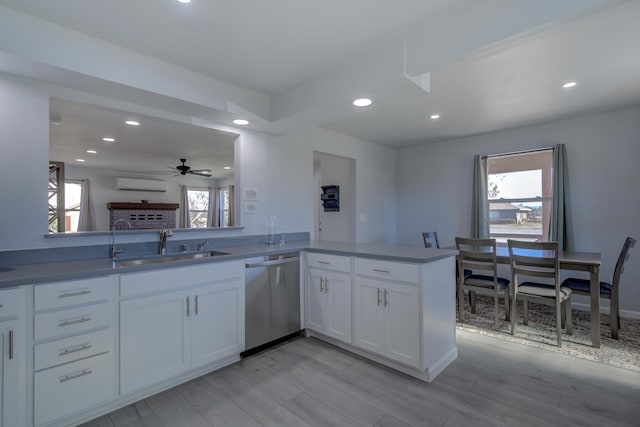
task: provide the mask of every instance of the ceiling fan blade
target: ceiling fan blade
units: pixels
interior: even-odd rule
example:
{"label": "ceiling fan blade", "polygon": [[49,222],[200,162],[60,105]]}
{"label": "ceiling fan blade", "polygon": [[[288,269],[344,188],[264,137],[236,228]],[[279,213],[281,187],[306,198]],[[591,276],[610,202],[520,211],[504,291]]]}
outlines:
{"label": "ceiling fan blade", "polygon": [[190,174],[201,176],[207,177],[211,177],[212,175],[209,173],[193,171],[189,171]]}
{"label": "ceiling fan blade", "polygon": [[194,173],[206,173],[210,174],[211,173],[211,169],[192,169],[191,172]]}

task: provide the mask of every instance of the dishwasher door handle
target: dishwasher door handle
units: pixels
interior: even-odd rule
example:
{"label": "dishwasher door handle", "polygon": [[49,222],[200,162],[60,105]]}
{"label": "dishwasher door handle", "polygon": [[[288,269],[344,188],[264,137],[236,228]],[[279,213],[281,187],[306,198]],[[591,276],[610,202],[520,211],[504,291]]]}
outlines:
{"label": "dishwasher door handle", "polygon": [[255,263],[246,263],[245,266],[247,268],[251,268],[269,266],[274,266],[286,264],[299,261],[299,257],[295,256],[297,257],[291,257],[283,259],[274,260]]}

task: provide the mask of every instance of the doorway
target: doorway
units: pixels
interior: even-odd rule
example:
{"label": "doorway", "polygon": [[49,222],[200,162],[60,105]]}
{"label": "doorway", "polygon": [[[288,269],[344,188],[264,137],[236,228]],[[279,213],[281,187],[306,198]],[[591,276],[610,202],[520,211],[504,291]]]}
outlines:
{"label": "doorway", "polygon": [[[356,242],[355,213],[355,159],[338,156],[314,151],[313,159],[314,183],[316,192],[314,213],[315,239],[325,241]],[[339,187],[339,194],[338,209],[325,209],[321,200],[322,187],[335,186]]]}

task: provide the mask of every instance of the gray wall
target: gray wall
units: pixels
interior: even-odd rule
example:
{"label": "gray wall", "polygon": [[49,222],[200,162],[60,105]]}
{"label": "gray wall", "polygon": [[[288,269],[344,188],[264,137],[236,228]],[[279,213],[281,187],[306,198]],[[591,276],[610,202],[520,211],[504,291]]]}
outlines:
{"label": "gray wall", "polygon": [[[398,244],[422,245],[420,233],[427,230],[437,230],[442,245],[453,245],[455,235],[470,236],[473,159],[474,154],[493,154],[546,147],[559,143],[566,143],[577,251],[601,251],[603,261],[601,273],[602,280],[611,281],[615,263],[625,236],[640,237],[640,107],[553,122],[403,149],[398,151],[397,164]],[[621,282],[621,309],[636,312],[630,314],[640,316],[640,250],[638,246],[632,253]]]}

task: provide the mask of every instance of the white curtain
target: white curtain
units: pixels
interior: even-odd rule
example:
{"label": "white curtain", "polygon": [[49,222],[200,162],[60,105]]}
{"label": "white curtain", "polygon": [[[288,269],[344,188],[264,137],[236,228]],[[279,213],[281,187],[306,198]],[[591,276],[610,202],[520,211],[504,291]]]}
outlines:
{"label": "white curtain", "polygon": [[571,215],[569,191],[566,149],[564,144],[557,144],[553,150],[553,193],[549,235],[548,238],[551,241],[559,241],[559,250],[573,250],[574,246],[574,238],[571,220]]}
{"label": "white curtain", "polygon": [[218,198],[216,194],[216,187],[209,187],[209,199],[207,217],[207,227],[219,227],[218,216]]}
{"label": "white curtain", "polygon": [[474,159],[474,177],[473,188],[472,211],[472,238],[490,238],[489,219],[488,186],[487,165],[487,156],[480,155],[476,155]]}
{"label": "white curtain", "polygon": [[191,224],[189,208],[189,203],[188,190],[187,186],[181,185],[181,192],[179,212],[179,225],[178,223],[179,228],[191,228]]}
{"label": "white curtain", "polygon": [[91,195],[90,186],[90,179],[82,180],[81,199],[79,213],[78,231],[97,231],[96,225],[95,212]]}
{"label": "white curtain", "polygon": [[228,188],[229,216],[229,226],[234,226],[234,186],[230,185]]}

